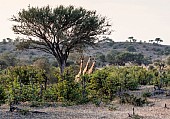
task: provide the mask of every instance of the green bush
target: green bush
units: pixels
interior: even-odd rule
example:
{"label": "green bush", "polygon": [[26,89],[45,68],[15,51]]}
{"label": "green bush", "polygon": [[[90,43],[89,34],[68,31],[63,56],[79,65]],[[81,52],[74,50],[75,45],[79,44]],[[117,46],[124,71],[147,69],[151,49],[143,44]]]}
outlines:
{"label": "green bush", "polygon": [[57,84],[57,92],[58,100],[62,102],[67,101],[76,101],[80,99],[80,88],[79,84],[75,82],[75,73],[73,67],[67,67],[63,75],[63,78],[62,76],[61,78],[59,74],[58,77],[59,80]]}
{"label": "green bush", "polygon": [[128,46],[126,49],[127,51],[132,52],[136,52],[136,50],[134,46]]}
{"label": "green bush", "polygon": [[18,66],[16,67],[11,67],[5,70],[7,76],[8,76],[4,82],[3,81],[5,88],[6,86],[6,90],[8,98],[7,100],[8,102],[12,102],[17,103],[21,101],[23,102],[26,101],[39,100],[41,98],[42,86],[44,87],[44,79],[42,75],[43,75],[44,71],[31,66]]}
{"label": "green bush", "polygon": [[53,85],[47,87],[47,90],[43,91],[43,99],[46,101],[52,102],[55,101],[55,103],[58,99],[57,92],[57,86],[53,84]]}
{"label": "green bush", "polygon": [[98,97],[102,98],[106,96],[107,94],[107,89],[106,80],[108,76],[108,72],[105,70],[98,70],[92,74],[89,81],[88,85],[87,89],[88,87],[89,94],[89,98],[100,98]]}
{"label": "green bush", "polygon": [[155,68],[148,70],[144,68],[136,66],[123,67],[119,66],[119,67],[116,66],[106,67],[100,70],[96,70],[93,74],[89,75],[84,75],[79,83],[75,82],[75,76],[77,72],[74,66],[67,67],[64,73],[61,77],[58,68],[51,68],[51,74],[55,76],[53,76],[53,83],[50,78],[45,84],[44,74],[44,70],[31,66],[18,66],[16,67],[12,67],[7,69],[0,72],[0,84],[2,85],[0,88],[0,99],[2,103],[6,102],[11,103],[15,103],[28,101],[35,102],[53,102],[60,101],[64,103],[77,104],[82,104],[86,103],[90,101],[93,102],[97,107],[101,103],[107,103],[113,100],[117,96],[121,96],[121,103],[128,103],[139,106],[143,105],[143,103],[146,103],[145,97],[147,97],[151,94],[147,93],[144,93],[142,98],[131,95],[126,95],[122,96],[120,95],[124,92],[131,90],[136,90],[139,85],[146,85],[148,84],[160,86],[170,86],[170,70],[167,68],[162,74]]}
{"label": "green bush", "polygon": [[142,97],[147,98],[145,97],[150,97],[152,95],[151,92],[144,92],[142,96]]}
{"label": "green bush", "polygon": [[144,98],[133,96],[135,95],[131,95],[127,93],[124,93],[120,98],[120,103],[126,104],[125,103],[131,104],[135,106],[143,106],[143,104],[147,103],[147,102],[146,98],[142,99]]}
{"label": "green bush", "polygon": [[6,103],[5,102],[6,97],[4,88],[1,84],[0,86],[0,104]]}
{"label": "green bush", "polygon": [[59,81],[59,83],[57,85],[57,90],[58,100],[62,102],[67,101],[75,101],[79,99],[80,97],[79,85],[74,82],[74,80],[72,81],[62,80],[64,81]]}

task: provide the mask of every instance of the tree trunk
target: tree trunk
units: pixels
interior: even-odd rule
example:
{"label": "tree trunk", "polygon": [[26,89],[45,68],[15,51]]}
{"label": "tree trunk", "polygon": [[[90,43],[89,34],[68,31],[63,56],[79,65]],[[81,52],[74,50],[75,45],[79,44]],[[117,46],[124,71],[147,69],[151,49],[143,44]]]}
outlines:
{"label": "tree trunk", "polygon": [[65,67],[66,65],[65,61],[61,61],[63,62],[60,62],[59,69],[60,67],[60,75],[62,80],[64,80],[63,76]]}
{"label": "tree trunk", "polygon": [[62,78],[66,64],[67,58],[69,56],[64,55],[66,54],[61,54],[61,57],[56,57],[56,59],[58,63],[58,65],[60,69],[60,75]]}

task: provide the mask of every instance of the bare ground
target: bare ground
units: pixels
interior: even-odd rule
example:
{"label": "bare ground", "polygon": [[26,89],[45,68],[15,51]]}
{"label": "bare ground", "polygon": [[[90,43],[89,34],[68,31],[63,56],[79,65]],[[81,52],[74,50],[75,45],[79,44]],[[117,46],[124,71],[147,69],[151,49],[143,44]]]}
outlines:
{"label": "bare ground", "polygon": [[[151,101],[153,105],[146,106],[142,107],[135,107],[131,105],[121,105],[117,103],[113,103],[113,105],[102,105],[99,107],[94,106],[96,105],[90,104],[83,105],[69,106],[65,107],[61,106],[41,107],[31,108],[30,107],[25,105],[21,105],[23,109],[24,108],[30,110],[28,111],[35,110],[41,112],[46,112],[44,113],[32,113],[30,112],[25,115],[22,114],[16,111],[12,112],[9,112],[9,106],[5,105],[2,105],[0,108],[0,119],[129,119],[131,118],[127,115],[130,114],[131,116],[133,107],[134,107],[135,113],[136,114],[140,116],[141,116],[142,119],[170,119],[170,100],[168,97],[164,97],[160,95],[160,97],[152,98],[149,99],[149,101]],[[110,110],[109,106],[110,107],[112,107],[116,110]],[[167,106],[167,108],[165,108],[165,103]]]}

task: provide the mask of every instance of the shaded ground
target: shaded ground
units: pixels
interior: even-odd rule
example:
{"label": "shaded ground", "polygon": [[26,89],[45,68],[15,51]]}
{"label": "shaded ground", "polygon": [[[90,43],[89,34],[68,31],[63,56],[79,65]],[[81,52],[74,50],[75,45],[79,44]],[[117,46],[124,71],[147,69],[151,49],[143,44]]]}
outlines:
{"label": "shaded ground", "polygon": [[[24,108],[26,108],[30,110],[36,110],[42,112],[47,112],[45,113],[29,113],[25,115],[23,115],[18,112],[9,112],[9,107],[5,105],[1,106],[0,111],[0,118],[3,119],[46,119],[44,118],[53,119],[128,119],[128,113],[131,114],[132,114],[132,110],[133,106],[131,105],[122,105],[118,104],[110,105],[110,107],[113,106],[113,108],[116,108],[116,110],[109,110],[109,105],[105,106],[96,107],[95,105],[89,104],[85,104],[87,105],[72,106],[64,107],[60,106],[56,107],[33,108],[28,107],[24,106]],[[138,107],[134,107],[135,109],[135,114],[137,114],[143,117],[143,119],[170,119],[170,99],[164,99],[155,98],[151,99],[148,100],[152,101],[155,105],[150,106]],[[167,108],[164,108],[165,102],[167,106]]]}

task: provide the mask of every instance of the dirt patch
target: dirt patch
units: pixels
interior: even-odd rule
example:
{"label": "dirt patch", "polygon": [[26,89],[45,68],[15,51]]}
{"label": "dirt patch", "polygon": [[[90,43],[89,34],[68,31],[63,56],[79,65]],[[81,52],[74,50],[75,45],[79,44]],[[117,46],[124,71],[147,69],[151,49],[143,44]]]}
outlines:
{"label": "dirt patch", "polygon": [[[130,114],[131,116],[133,107],[135,108],[134,109],[135,114],[139,115],[140,116],[144,118],[142,119],[169,119],[170,117],[170,99],[162,98],[150,98],[149,101],[154,105],[150,105],[141,107],[135,107],[134,106],[125,104],[126,105],[122,105],[115,103],[114,103],[111,105],[101,105],[100,107],[96,107],[96,106],[92,104],[81,105],[62,107],[62,106],[42,107],[31,107],[24,105],[20,105],[20,108],[24,108],[30,110],[36,110],[40,112],[46,112],[44,113],[28,113],[25,115],[15,111],[16,112],[9,112],[9,106],[5,105],[2,105],[0,108],[0,118],[3,119],[46,119],[44,118],[51,119],[129,119],[131,118],[127,116]],[[164,107],[166,103],[167,107],[167,108]],[[110,109],[115,108],[112,110]]]}

